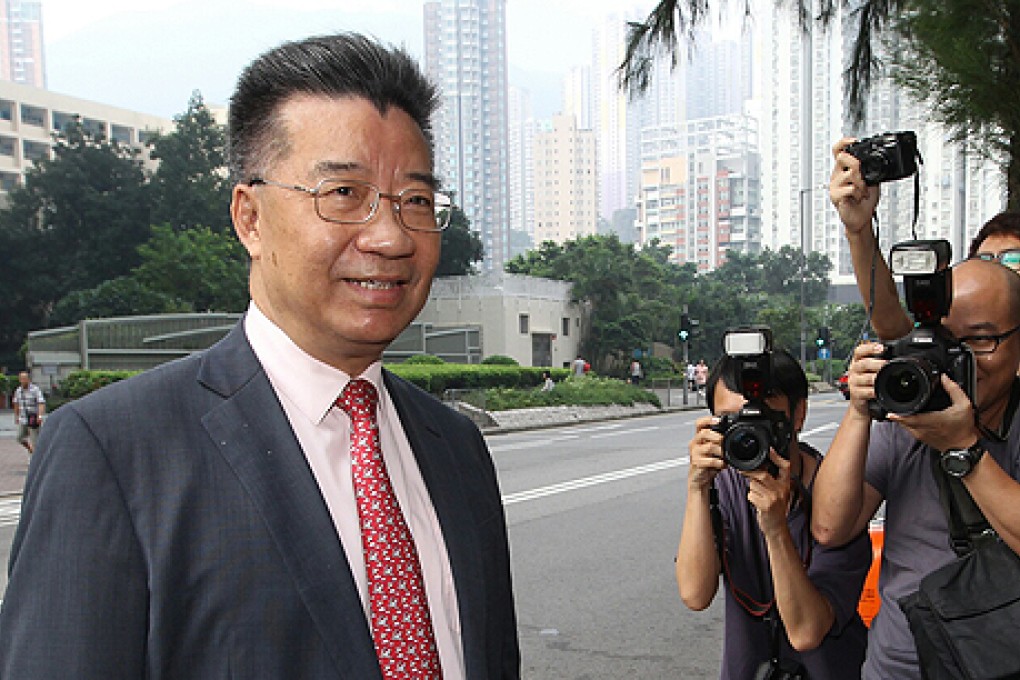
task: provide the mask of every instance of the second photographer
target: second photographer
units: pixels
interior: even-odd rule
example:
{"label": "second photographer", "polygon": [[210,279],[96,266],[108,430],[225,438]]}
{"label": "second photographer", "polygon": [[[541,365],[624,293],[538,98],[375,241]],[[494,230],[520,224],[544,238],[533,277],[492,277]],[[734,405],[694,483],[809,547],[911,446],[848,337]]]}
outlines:
{"label": "second photographer", "polygon": [[[714,416],[699,419],[691,445],[686,507],[676,563],[676,575],[682,601],[693,610],[703,610],[713,602],[722,574],[725,592],[725,629],[721,679],[858,678],[865,651],[866,630],[855,610],[872,555],[866,532],[839,549],[820,546],[810,535],[811,490],[820,454],[796,438],[806,418],[808,384],[802,369],[786,351],[770,349],[766,340],[763,353],[757,356],[727,355],[712,369],[707,382],[707,402]],[[756,449],[764,444],[769,449],[764,457]]]}

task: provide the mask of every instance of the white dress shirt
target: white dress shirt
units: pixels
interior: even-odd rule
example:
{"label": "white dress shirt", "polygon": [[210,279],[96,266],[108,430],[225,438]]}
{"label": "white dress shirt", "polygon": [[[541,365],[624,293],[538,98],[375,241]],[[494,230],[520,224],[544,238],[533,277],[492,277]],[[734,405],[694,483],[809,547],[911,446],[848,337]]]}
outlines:
{"label": "white dress shirt", "polygon": [[371,620],[366,571],[351,468],[350,445],[350,420],[343,410],[333,405],[349,380],[359,377],[371,381],[379,393],[378,417],[383,457],[397,498],[418,550],[438,650],[445,680],[465,679],[459,612],[451,568],[437,516],[395,407],[383,384],[381,362],[375,362],[360,376],[350,376],[310,356],[299,347],[251,302],[244,323],[247,337],[281,403],[315,478],[334,522],[360,594],[366,617]]}

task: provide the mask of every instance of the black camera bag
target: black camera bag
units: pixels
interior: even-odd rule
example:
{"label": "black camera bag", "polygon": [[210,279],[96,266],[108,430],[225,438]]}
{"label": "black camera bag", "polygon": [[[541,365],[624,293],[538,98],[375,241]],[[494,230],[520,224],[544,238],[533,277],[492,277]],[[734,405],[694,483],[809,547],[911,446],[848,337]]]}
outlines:
{"label": "black camera bag", "polygon": [[948,477],[941,469],[937,456],[933,454],[932,459],[944,506],[948,514],[952,545],[960,557],[924,577],[917,592],[900,599],[899,604],[907,617],[916,645],[923,677],[927,680],[965,680],[1020,679],[1020,647],[1017,643],[1017,633],[1020,629],[1020,558],[992,529],[960,480]]}

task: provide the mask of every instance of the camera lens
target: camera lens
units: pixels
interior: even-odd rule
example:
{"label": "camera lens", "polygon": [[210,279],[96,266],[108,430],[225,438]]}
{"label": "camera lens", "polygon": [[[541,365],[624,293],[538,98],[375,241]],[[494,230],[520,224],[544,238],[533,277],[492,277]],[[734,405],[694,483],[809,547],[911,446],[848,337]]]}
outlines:
{"label": "camera lens", "polygon": [[759,469],[767,458],[770,445],[768,434],[761,426],[743,423],[737,423],[727,432],[723,442],[724,457],[729,464],[738,470],[749,471]]}
{"label": "camera lens", "polygon": [[903,357],[892,360],[881,369],[876,376],[875,387],[876,400],[887,412],[905,415],[916,413],[922,410],[932,396],[934,386],[938,384],[939,373],[927,360],[915,357]]}
{"label": "camera lens", "polygon": [[877,148],[872,150],[866,157],[861,160],[861,174],[867,184],[876,184],[882,181],[886,175],[886,170],[889,165],[889,157],[884,149]]}

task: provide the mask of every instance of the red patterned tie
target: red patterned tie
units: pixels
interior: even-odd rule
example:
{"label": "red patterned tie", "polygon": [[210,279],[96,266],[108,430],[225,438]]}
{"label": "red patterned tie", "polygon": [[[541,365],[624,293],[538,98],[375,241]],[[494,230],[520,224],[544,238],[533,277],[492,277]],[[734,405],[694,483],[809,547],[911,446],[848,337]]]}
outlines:
{"label": "red patterned tie", "polygon": [[371,625],[376,651],[385,680],[439,680],[442,676],[417,550],[391,485],[381,451],[376,413],[378,397],[375,387],[366,379],[350,381],[336,404],[352,418],[351,447],[352,469],[370,597]]}

